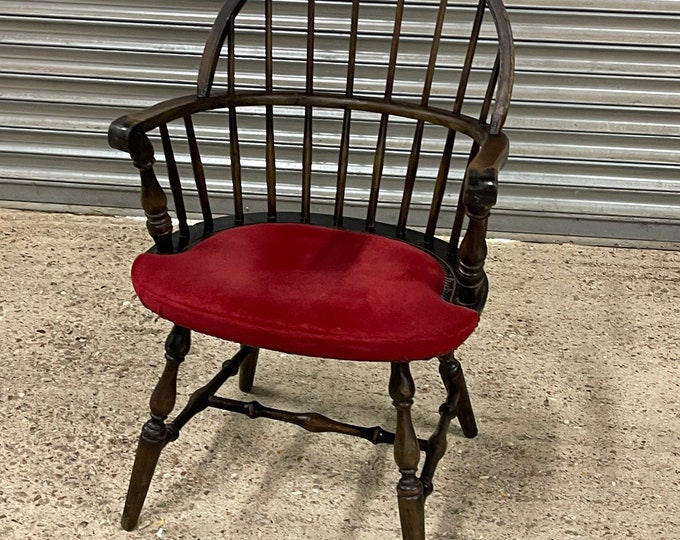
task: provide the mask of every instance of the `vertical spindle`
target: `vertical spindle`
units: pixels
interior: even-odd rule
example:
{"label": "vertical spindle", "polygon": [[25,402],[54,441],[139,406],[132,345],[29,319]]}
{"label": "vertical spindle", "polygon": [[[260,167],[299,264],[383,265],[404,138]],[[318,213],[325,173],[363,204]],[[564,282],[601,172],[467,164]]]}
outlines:
{"label": "vertical spindle", "polygon": [[[302,223],[309,223],[311,210],[311,177],[312,155],[312,134],[313,126],[312,107],[308,106],[305,109],[304,124],[303,151],[302,199],[301,218]],[[305,90],[307,95],[313,94],[313,80],[314,72],[313,68],[314,60],[314,29],[315,7],[314,0],[308,0],[308,9],[307,42],[306,71],[306,86]]]}
{"label": "vertical spindle", "polygon": [[[418,120],[415,131],[405,179],[404,193],[403,195],[397,227],[397,236],[403,238],[405,234],[409,210],[417,172],[422,142],[424,127],[424,121]],[[425,78],[423,89],[423,95],[421,101],[421,106],[427,107],[431,91],[438,52],[441,39],[441,34],[446,13],[447,0],[441,0],[438,10],[433,37]]]}
{"label": "vertical spindle", "polygon": [[[381,117],[374,160],[366,223],[366,231],[375,231],[377,206],[386,150],[386,142],[389,118],[389,114],[383,113]],[[392,40],[390,50],[390,56],[384,96],[387,101],[391,100],[394,84],[399,43],[404,7],[404,0],[398,0],[396,9]]]}
{"label": "vertical spindle", "polygon": [[186,241],[189,237],[189,230],[186,211],[178,169],[167,125],[162,123],[159,128],[166,164],[167,172],[175,207],[175,213],[179,223],[179,227],[180,237]]}
{"label": "vertical spindle", "polygon": [[[346,188],[347,171],[349,156],[350,128],[351,128],[351,110],[347,107],[344,112],[343,119],[338,162],[338,169],[334,215],[333,221],[335,226],[342,226],[343,220],[344,199]],[[355,68],[358,33],[359,0],[353,0],[352,5],[348,59],[347,79],[346,90],[346,97],[352,97],[354,89]]]}
{"label": "vertical spindle", "polygon": [[193,121],[190,116],[185,116],[184,120],[192,165],[195,180],[204,223],[204,235],[208,235],[212,233],[213,229],[213,222],[206,182],[205,174],[195,132]]}
{"label": "vertical spindle", "polygon": [[[229,124],[229,136],[231,173],[234,204],[234,216],[236,225],[243,225],[244,219],[241,162],[236,108],[233,106],[228,110]],[[228,30],[228,39],[227,46],[228,50],[227,73],[227,89],[230,94],[235,93],[235,20],[233,16],[229,21],[227,26]]]}
{"label": "vertical spindle", "polygon": [[[265,152],[266,170],[267,198],[267,207],[268,205],[267,217],[268,221],[272,222],[276,221],[276,183],[274,131],[273,108],[271,105],[266,105],[265,110],[266,148]],[[265,0],[265,89],[268,94],[273,92],[273,57],[272,0]]]}

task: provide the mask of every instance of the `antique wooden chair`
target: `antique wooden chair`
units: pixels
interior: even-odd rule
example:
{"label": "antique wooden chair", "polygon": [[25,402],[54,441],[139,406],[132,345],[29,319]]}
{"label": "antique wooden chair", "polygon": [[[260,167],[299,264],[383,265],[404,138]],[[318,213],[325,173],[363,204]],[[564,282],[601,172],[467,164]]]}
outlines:
{"label": "antique wooden chair", "polygon": [[[450,421],[457,416],[465,436],[475,437],[477,430],[461,367],[453,353],[474,330],[487,296],[485,236],[490,209],[496,202],[498,173],[507,158],[508,142],[502,131],[513,83],[513,46],[510,26],[502,0],[461,1],[355,0],[344,3],[309,0],[302,13],[282,15],[273,0],[226,0],[210,32],[199,69],[197,94],[166,101],[114,121],[108,134],[111,146],[129,153],[141,176],[141,199],[155,247],[135,260],[131,279],[143,305],[174,324],[165,344],[166,367],[150,399],[151,418],[143,426],[122,519],[125,530],[135,527],[160,454],[194,415],[209,407],[290,422],[314,432],[332,431],[392,445],[400,476],[396,487],[403,538],[424,539],[424,500],[432,491],[434,470],[445,452]],[[305,356],[390,363],[389,393],[397,415],[395,432],[341,423],[315,413],[293,413],[217,396],[218,388],[238,372],[241,391],[251,391],[260,347]],[[192,330],[241,344],[240,350],[212,380],[193,394],[184,409],[170,422],[165,422],[175,405],[178,368],[189,351]],[[447,391],[437,427],[429,439],[417,438],[410,412],[415,390],[408,363],[438,357],[440,374]],[[163,175],[155,170],[154,145],[162,149]],[[192,203],[202,215],[202,222],[189,227]],[[448,242],[434,237],[440,231],[451,234]],[[172,193],[171,211],[162,185]],[[421,451],[426,457],[418,475]],[[174,233],[171,212],[179,223]],[[261,204],[265,212],[252,212]]]}

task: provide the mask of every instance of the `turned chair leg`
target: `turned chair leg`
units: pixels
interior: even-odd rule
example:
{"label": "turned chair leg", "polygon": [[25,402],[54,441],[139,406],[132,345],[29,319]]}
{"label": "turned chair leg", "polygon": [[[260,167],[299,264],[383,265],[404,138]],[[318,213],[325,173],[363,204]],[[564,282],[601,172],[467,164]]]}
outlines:
{"label": "turned chair leg", "polygon": [[150,399],[150,418],[143,426],[139,441],[121,521],[122,528],[129,531],[135,528],[143,505],[161,452],[167,441],[168,432],[165,420],[174,407],[176,398],[176,390],[177,374],[179,366],[184,359],[190,348],[190,330],[175,325],[166,340],[166,364],[163,373],[154,390]]}
{"label": "turned chair leg", "polygon": [[465,380],[462,368],[460,363],[451,352],[450,354],[440,358],[440,374],[448,393],[447,403],[455,403],[456,418],[457,417],[464,435],[468,438],[474,438],[478,433],[477,427]]}
{"label": "turned chair leg", "polygon": [[392,363],[389,385],[389,392],[397,412],[397,423],[394,447],[394,458],[401,474],[397,487],[398,503],[402,534],[403,540],[425,540],[424,501],[424,493],[423,484],[417,476],[417,469],[420,456],[419,443],[412,422],[410,410],[415,392],[415,387],[410,371],[408,363]]}
{"label": "turned chair leg", "polygon": [[252,390],[258,359],[259,349],[253,348],[252,351],[244,361],[239,370],[239,389],[243,392],[249,392]]}
{"label": "turned chair leg", "polygon": [[433,492],[433,477],[438,464],[446,452],[447,446],[447,436],[450,424],[454,417],[458,417],[464,434],[468,437],[474,437],[477,433],[477,428],[471,406],[461,366],[452,353],[439,357],[440,363],[439,372],[447,390],[447,400],[441,405],[439,410],[440,418],[436,429],[428,440],[425,461],[421,475],[421,480],[423,484],[426,498]]}

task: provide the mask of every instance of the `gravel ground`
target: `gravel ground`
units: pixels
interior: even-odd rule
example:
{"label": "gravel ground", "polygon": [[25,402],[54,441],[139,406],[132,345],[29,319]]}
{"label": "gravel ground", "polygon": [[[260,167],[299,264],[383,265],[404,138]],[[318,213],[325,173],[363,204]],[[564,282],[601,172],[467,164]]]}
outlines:
{"label": "gravel ground", "polygon": [[[137,532],[124,533],[118,524],[139,429],[147,417],[147,398],[162,368],[162,343],[170,326],[141,307],[127,279],[132,258],[149,245],[143,225],[135,220],[0,210],[2,244],[0,314],[0,475],[0,538],[207,539],[398,539],[395,485],[398,476],[389,448],[334,434],[314,435],[292,426],[209,411],[186,426],[179,440],[164,450]],[[429,539],[520,539],[624,538],[677,540],[680,536],[680,425],[678,400],[680,347],[680,252],[501,242],[491,242],[488,266],[492,290],[480,328],[460,352],[480,429],[479,437],[467,441],[454,426],[426,510]],[[264,351],[253,394],[262,403],[301,411],[312,410],[365,425],[393,425],[394,415],[387,392],[387,366],[302,358]],[[179,404],[211,375],[235,347],[198,335],[181,372]],[[420,436],[428,436],[437,422],[436,411],[444,396],[434,361],[413,364],[417,390],[414,417]],[[232,380],[225,387],[228,396],[244,398]]]}

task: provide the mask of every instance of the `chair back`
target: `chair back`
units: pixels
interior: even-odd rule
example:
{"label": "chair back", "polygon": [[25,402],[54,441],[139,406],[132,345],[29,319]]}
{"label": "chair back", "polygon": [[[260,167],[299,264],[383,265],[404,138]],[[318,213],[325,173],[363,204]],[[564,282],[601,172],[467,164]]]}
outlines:
{"label": "chair back", "polygon": [[[123,119],[111,131],[112,145],[128,150],[141,171],[150,230],[161,250],[171,249],[158,238],[168,235],[168,218],[163,216],[163,196],[154,185],[153,148],[145,134],[157,129],[179,229],[183,245],[190,241],[186,196],[197,199],[203,219],[201,237],[215,230],[215,214],[232,216],[230,223],[237,226],[253,220],[315,222],[393,235],[433,250],[436,232],[451,232],[446,258],[455,263],[464,225],[470,163],[489,139],[500,134],[507,115],[513,80],[514,52],[507,13],[501,0],[370,0],[287,2],[268,0],[226,0],[210,32],[199,69],[196,95],[161,104],[144,114]],[[410,231],[421,226],[423,234]]]}

